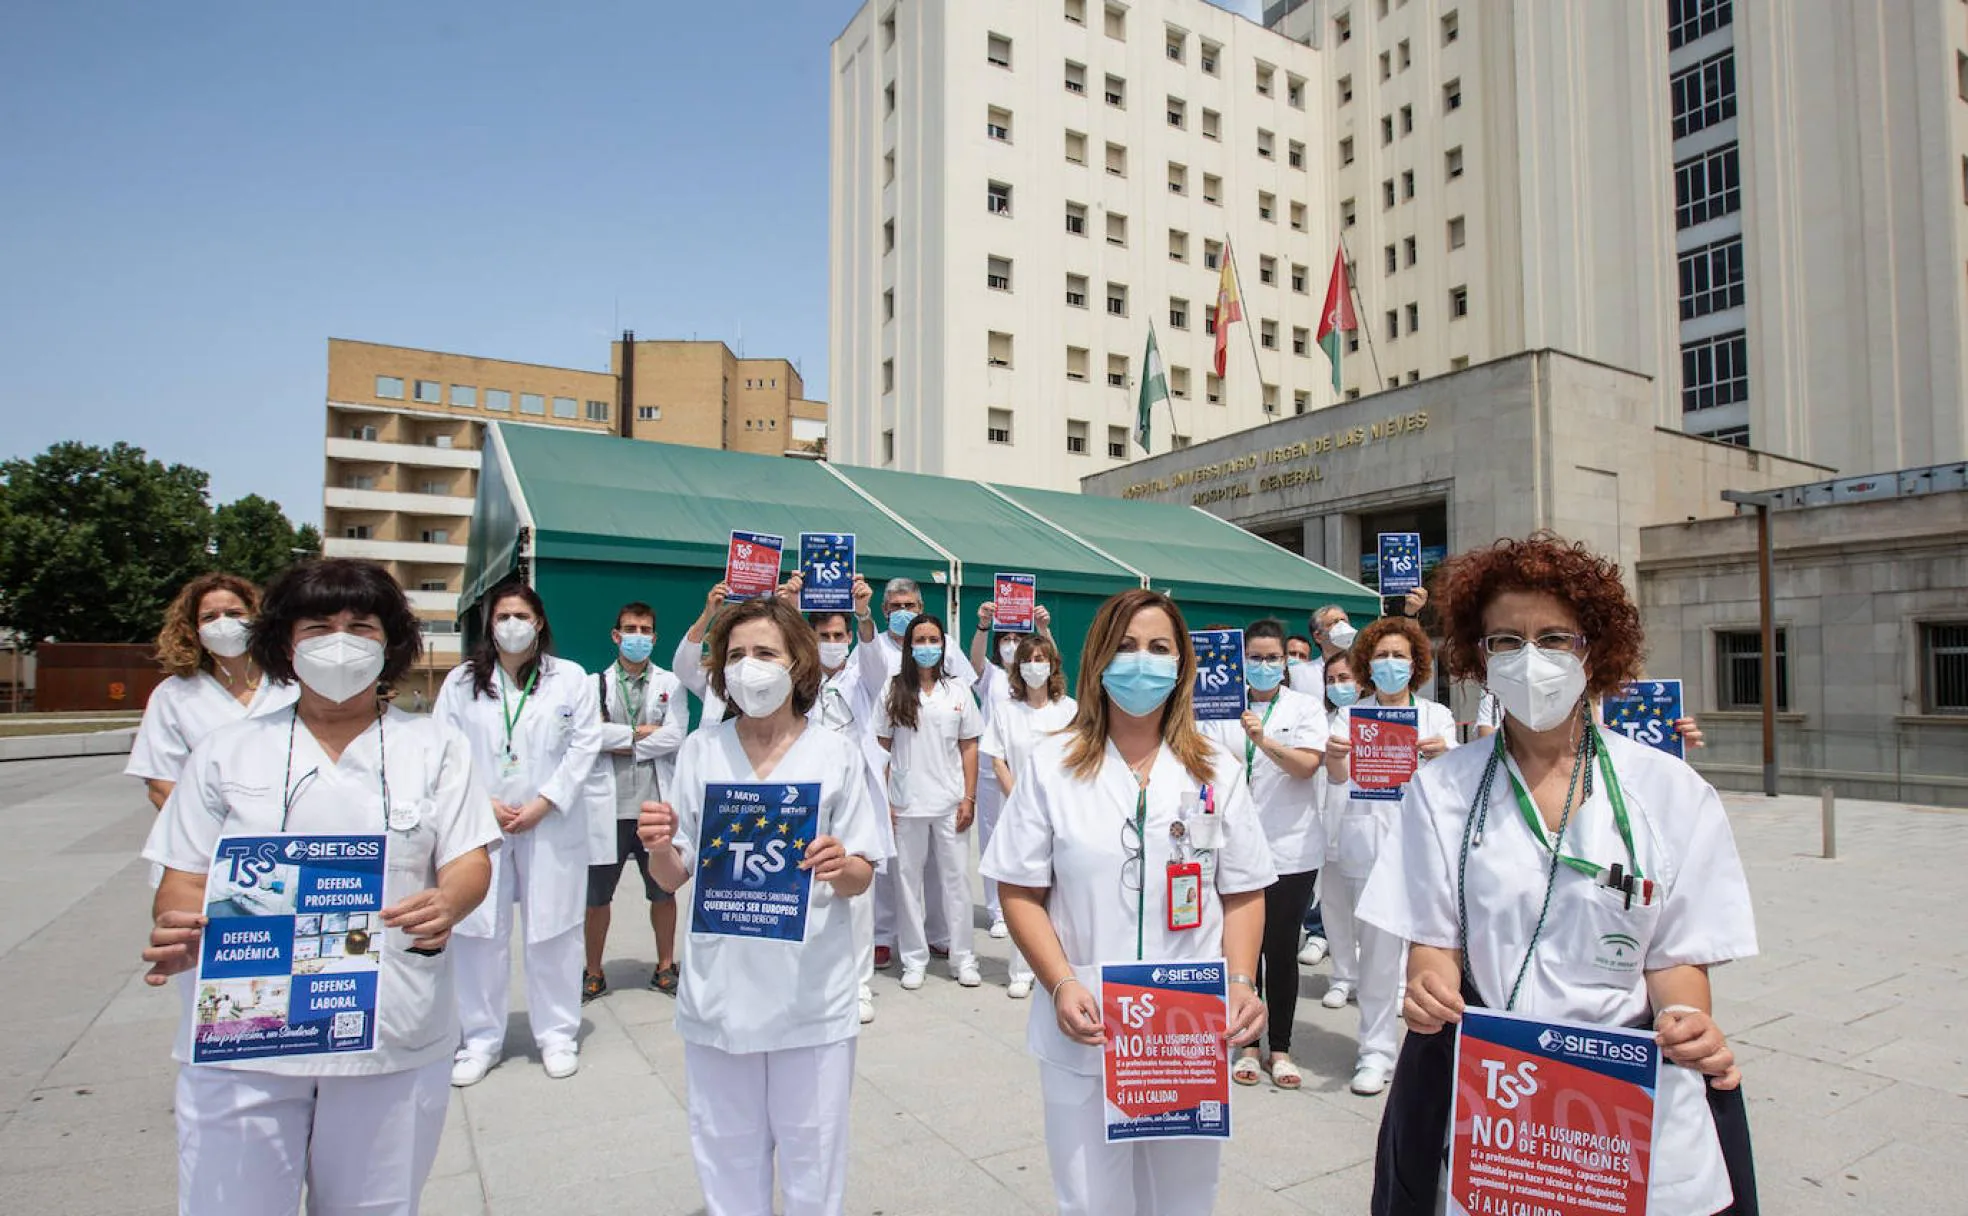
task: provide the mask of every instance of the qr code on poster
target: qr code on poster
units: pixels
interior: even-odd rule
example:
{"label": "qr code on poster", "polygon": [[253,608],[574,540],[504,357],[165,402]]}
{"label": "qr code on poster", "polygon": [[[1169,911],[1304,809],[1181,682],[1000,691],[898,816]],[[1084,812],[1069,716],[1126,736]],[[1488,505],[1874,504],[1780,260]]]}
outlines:
{"label": "qr code on poster", "polygon": [[337,1012],[333,1017],[331,1027],[331,1040],[342,1041],[361,1038],[365,1032],[367,1013],[363,1011]]}
{"label": "qr code on poster", "polygon": [[1222,1125],[1222,1105],[1219,1101],[1211,1100],[1205,1100],[1199,1103],[1198,1118],[1200,1125],[1204,1127],[1216,1127]]}

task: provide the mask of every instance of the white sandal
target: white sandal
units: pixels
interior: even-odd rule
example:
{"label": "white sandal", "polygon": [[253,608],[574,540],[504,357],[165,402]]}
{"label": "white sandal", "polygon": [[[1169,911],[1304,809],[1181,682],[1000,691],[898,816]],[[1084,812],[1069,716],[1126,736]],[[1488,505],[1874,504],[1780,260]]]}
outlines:
{"label": "white sandal", "polygon": [[1252,1086],[1258,1084],[1262,1074],[1262,1064],[1256,1056],[1247,1054],[1240,1057],[1233,1066],[1231,1073],[1232,1080],[1239,1085]]}
{"label": "white sandal", "polygon": [[1288,1090],[1298,1090],[1302,1084],[1302,1073],[1288,1057],[1272,1059],[1269,1068],[1272,1079],[1277,1088]]}

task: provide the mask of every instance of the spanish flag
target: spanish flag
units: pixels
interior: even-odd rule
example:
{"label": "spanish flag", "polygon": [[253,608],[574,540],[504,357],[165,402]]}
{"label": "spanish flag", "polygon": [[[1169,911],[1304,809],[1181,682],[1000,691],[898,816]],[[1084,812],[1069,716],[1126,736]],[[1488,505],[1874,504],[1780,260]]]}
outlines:
{"label": "spanish flag", "polygon": [[1227,360],[1227,334],[1230,325],[1244,319],[1240,287],[1238,283],[1232,250],[1227,237],[1220,272],[1219,292],[1216,303],[1214,365],[1215,374],[1220,378],[1224,376]]}

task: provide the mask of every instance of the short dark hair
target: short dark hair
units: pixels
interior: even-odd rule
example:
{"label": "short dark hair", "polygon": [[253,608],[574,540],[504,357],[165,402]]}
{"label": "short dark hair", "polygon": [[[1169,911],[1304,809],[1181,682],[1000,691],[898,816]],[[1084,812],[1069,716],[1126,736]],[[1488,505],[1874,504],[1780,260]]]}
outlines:
{"label": "short dark hair", "polygon": [[399,681],[414,664],[422,648],[421,625],[402,588],[383,566],[373,561],[349,558],[320,558],[292,566],[276,577],[263,594],[250,636],[251,657],[268,677],[285,684],[296,680],[293,658],[293,628],[300,621],[334,616],[344,611],[377,617],[385,636],[384,666],[378,681],[386,685]]}
{"label": "short dark hair", "polygon": [[1303,644],[1309,652],[1317,649],[1311,639],[1301,634],[1290,634],[1285,638],[1287,650],[1292,642],[1297,642]]}
{"label": "short dark hair", "polygon": [[618,611],[614,626],[619,629],[624,618],[631,617],[647,617],[654,624],[656,617],[654,609],[649,605],[640,601],[632,601],[622,606]]}
{"label": "short dark hair", "polygon": [[808,612],[805,618],[810,627],[816,631],[836,618],[842,619],[846,624],[850,633],[854,632],[853,614],[845,610],[822,610]]}
{"label": "short dark hair", "polygon": [[1266,618],[1251,623],[1245,628],[1244,633],[1246,642],[1256,639],[1268,638],[1279,641],[1282,648],[1286,638],[1286,628],[1281,620],[1274,618]]}

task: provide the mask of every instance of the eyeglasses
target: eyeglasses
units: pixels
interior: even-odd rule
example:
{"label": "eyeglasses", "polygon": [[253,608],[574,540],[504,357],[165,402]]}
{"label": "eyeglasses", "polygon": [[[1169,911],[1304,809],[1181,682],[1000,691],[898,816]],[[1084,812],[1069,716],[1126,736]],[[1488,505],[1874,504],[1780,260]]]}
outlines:
{"label": "eyeglasses", "polygon": [[1144,849],[1142,834],[1134,819],[1129,818],[1121,820],[1121,835],[1123,847],[1127,855],[1122,867],[1121,880],[1124,892],[1135,892],[1141,890]]}
{"label": "eyeglasses", "polygon": [[1493,656],[1520,652],[1528,642],[1542,652],[1583,654],[1587,647],[1587,639],[1583,634],[1566,631],[1553,630],[1538,634],[1533,640],[1514,633],[1498,633],[1485,636],[1479,641],[1485,653]]}

